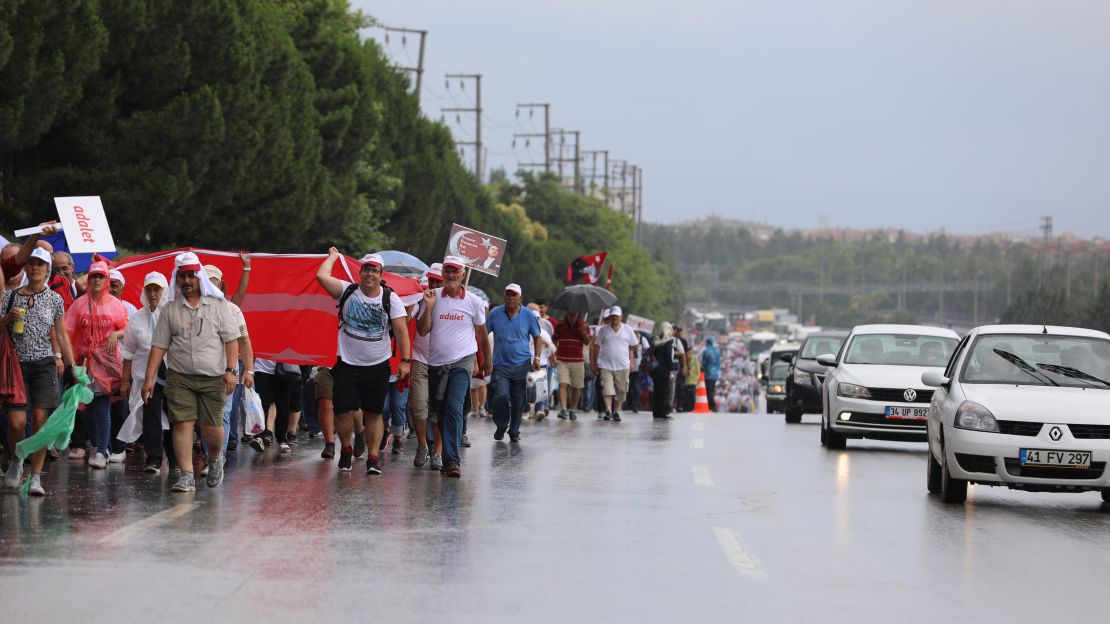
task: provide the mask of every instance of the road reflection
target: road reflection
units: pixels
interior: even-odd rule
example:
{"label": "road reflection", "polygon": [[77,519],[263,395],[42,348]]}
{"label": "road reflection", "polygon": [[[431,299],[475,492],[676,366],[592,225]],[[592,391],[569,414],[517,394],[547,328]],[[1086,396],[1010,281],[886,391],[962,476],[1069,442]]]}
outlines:
{"label": "road reflection", "polygon": [[838,539],[843,541],[848,534],[850,518],[850,495],[849,486],[851,475],[851,455],[844,451],[838,453],[836,468],[836,527]]}

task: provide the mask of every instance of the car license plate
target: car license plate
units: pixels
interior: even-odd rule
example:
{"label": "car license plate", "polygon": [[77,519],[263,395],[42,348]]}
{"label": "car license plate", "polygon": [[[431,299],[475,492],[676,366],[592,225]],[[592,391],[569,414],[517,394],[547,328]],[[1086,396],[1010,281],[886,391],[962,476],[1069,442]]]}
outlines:
{"label": "car license plate", "polygon": [[1092,452],[1085,451],[1051,450],[1039,449],[1020,449],[1020,460],[1022,465],[1065,467],[1070,467],[1080,469],[1089,469]]}
{"label": "car license plate", "polygon": [[893,419],[923,420],[927,418],[928,412],[928,408],[918,408],[902,407],[886,406],[885,413],[886,418]]}

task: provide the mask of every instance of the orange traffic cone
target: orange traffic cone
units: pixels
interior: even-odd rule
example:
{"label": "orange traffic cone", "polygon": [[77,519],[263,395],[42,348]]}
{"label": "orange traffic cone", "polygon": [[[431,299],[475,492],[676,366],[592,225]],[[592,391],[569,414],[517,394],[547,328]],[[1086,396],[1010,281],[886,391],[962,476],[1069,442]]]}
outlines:
{"label": "orange traffic cone", "polygon": [[696,398],[693,413],[711,413],[709,406],[706,387],[704,380],[704,372],[699,376],[699,380],[696,391]]}

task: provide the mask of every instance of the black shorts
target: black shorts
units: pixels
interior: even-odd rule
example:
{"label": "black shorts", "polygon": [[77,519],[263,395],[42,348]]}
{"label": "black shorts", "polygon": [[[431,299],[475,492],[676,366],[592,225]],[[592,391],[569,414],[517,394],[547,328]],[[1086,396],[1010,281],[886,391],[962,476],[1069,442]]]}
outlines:
{"label": "black shorts", "polygon": [[360,366],[348,364],[340,360],[332,369],[334,381],[334,410],[336,415],[361,409],[370,414],[382,414],[391,376],[391,371],[388,360],[373,366]]}
{"label": "black shorts", "polygon": [[21,362],[21,372],[24,380],[27,403],[20,405],[13,404],[9,406],[16,410],[25,410],[29,408],[35,408],[52,410],[59,405],[61,393],[60,382],[56,369],[55,359],[52,357],[32,362]]}

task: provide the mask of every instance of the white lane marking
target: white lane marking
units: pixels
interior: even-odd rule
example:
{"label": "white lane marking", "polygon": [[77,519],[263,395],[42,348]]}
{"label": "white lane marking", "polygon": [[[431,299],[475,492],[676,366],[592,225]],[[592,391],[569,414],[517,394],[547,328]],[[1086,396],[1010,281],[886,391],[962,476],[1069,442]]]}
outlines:
{"label": "white lane marking", "polygon": [[705,486],[713,486],[714,484],[709,468],[705,466],[692,466],[692,472],[693,480],[696,485]]}
{"label": "white lane marking", "polygon": [[730,565],[740,574],[751,577],[764,577],[766,574],[757,558],[753,555],[735,530],[721,527],[713,527],[713,531]]}
{"label": "white lane marking", "polygon": [[704,449],[704,440],[701,438],[695,438],[690,441],[690,448],[695,449]]}
{"label": "white lane marking", "polygon": [[692,429],[695,431],[703,431],[704,429],[704,423],[702,422],[696,422],[692,424]]}
{"label": "white lane marking", "polygon": [[197,509],[203,502],[193,501],[188,503],[180,504],[146,518],[125,526],[99,540],[100,545],[118,546],[160,525],[165,524],[175,519],[183,516]]}

